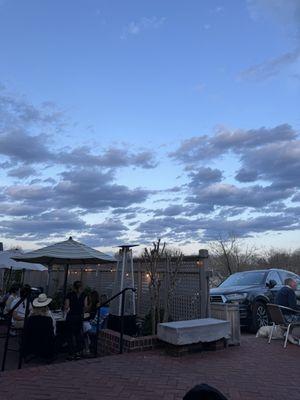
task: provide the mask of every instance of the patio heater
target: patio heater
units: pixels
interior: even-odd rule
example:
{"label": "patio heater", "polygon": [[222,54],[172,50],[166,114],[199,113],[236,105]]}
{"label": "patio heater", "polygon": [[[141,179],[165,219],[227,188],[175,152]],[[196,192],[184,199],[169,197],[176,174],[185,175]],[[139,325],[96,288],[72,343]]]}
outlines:
{"label": "patio heater", "polygon": [[[132,248],[138,246],[136,243],[132,245],[125,245],[117,246],[120,248],[118,257],[112,297],[126,288],[134,288],[134,280],[133,259]],[[124,334],[133,335],[137,332],[136,323],[136,308],[135,293],[131,291],[126,291],[124,297]],[[110,307],[110,315],[108,321],[108,328],[116,331],[120,331],[121,325],[122,299],[121,295],[111,302]]]}

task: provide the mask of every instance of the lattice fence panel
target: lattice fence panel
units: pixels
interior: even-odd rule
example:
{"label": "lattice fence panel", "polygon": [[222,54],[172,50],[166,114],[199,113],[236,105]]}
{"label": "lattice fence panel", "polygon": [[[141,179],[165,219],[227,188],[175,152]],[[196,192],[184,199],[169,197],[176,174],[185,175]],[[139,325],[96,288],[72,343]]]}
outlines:
{"label": "lattice fence panel", "polygon": [[[194,259],[186,262],[185,260],[178,273],[177,282],[170,303],[170,314],[173,320],[193,319],[198,317],[199,305],[199,270]],[[101,294],[105,294],[109,297],[112,297],[115,274],[115,266],[107,265],[101,265],[100,267],[92,266],[84,266],[82,274],[80,267],[71,269],[68,278],[68,284],[72,284],[76,280],[82,279],[84,285],[96,290]],[[144,317],[150,310],[151,305],[150,301],[149,284],[149,277],[144,267],[139,261],[135,261],[134,266],[134,276],[136,292],[136,302],[138,315]],[[168,285],[164,271],[164,263],[159,269],[160,278],[162,282],[160,295],[161,307],[165,307],[165,298]],[[54,281],[50,284],[50,290],[51,294],[63,285],[64,274],[62,269],[58,272],[54,271],[52,277]]]}

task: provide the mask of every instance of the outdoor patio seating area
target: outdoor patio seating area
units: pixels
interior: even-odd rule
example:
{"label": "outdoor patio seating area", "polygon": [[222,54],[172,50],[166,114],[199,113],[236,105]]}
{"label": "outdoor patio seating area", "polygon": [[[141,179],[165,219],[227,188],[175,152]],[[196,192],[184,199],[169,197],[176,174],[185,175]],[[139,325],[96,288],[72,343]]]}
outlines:
{"label": "outdoor patio seating area", "polygon": [[[151,399],[180,400],[192,388],[203,383],[216,388],[229,400],[269,399],[273,400],[287,398],[300,399],[297,383],[300,347],[292,345],[283,349],[282,340],[272,340],[248,334],[241,334],[239,305],[235,303],[215,303],[209,301],[209,282],[207,270],[208,251],[199,250],[199,261],[189,260],[193,265],[182,272],[180,276],[182,259],[169,260],[166,269],[150,257],[144,261],[147,272],[139,270],[136,281],[131,246],[122,246],[116,259],[70,239],[30,253],[11,258],[28,262],[43,262],[49,267],[47,292],[51,291],[51,284],[54,280],[52,263],[63,264],[60,308],[48,309],[53,299],[42,292],[36,298],[29,285],[20,288],[20,298],[16,299],[7,314],[2,314],[0,330],[0,356],[2,360],[1,387],[1,399],[75,399]],[[104,289],[100,287],[102,296],[94,289],[86,293],[81,281],[76,280],[67,294],[67,285],[72,266],[100,262],[110,262],[110,283],[106,279]],[[23,326],[18,327],[19,306],[24,313]],[[142,312],[142,300],[148,297],[147,314]],[[174,288],[184,290],[179,296],[174,294]],[[105,294],[109,287],[112,291],[110,298]],[[174,302],[176,298],[181,300],[180,307]],[[143,286],[143,273],[148,284]],[[194,311],[195,319],[186,311]],[[96,275],[101,267],[97,263]],[[159,293],[165,293],[165,298],[161,298]],[[112,266],[116,262],[114,274]],[[156,290],[162,286],[164,291]]]}
{"label": "outdoor patio seating area", "polygon": [[252,400],[257,399],[280,400],[286,398],[295,400],[300,399],[299,388],[299,367],[300,347],[294,346],[288,346],[284,351],[281,341],[274,340],[269,346],[266,339],[259,339],[252,335],[242,335],[241,346],[234,346],[221,351],[196,353],[179,357],[172,357],[165,355],[164,351],[159,349],[151,351],[103,357],[95,359],[32,367],[28,364],[24,365],[23,369],[7,371],[1,374],[1,400],[22,400],[26,398],[34,400],[63,398],[67,400],[87,399],[92,400],[109,400],[113,399],[148,400],[158,399],[165,400],[177,400],[182,399],[185,393],[196,384],[206,383],[217,388],[230,400]]}

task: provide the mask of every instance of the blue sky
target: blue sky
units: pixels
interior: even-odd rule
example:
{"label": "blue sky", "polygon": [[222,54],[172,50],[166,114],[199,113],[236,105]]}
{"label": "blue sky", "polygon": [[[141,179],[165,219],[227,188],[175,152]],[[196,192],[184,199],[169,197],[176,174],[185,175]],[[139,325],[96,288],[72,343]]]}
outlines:
{"label": "blue sky", "polygon": [[131,240],[146,244],[158,237],[189,252],[196,251],[200,244],[231,233],[259,245],[295,249],[299,247],[299,221],[300,111],[300,5],[298,0],[144,1],[0,0],[0,115],[2,121],[0,127],[0,238],[7,246],[18,244],[30,249],[71,235],[96,247],[108,249],[117,244]]}

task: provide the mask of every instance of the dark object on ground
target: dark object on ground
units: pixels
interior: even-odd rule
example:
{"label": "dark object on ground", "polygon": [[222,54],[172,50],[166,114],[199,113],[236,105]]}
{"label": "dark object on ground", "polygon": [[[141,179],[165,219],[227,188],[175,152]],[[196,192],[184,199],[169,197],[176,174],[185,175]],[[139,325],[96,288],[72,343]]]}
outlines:
{"label": "dark object on ground", "polygon": [[[141,335],[143,336],[152,335],[152,311],[151,311],[147,314],[146,314],[143,320],[141,328]],[[156,320],[156,325],[159,323],[163,322],[164,313],[164,309],[162,308],[160,308],[159,317],[157,311]],[[167,322],[172,322],[172,320],[171,316],[170,316]]]}
{"label": "dark object on ground", "polygon": [[191,353],[195,353],[205,351],[218,351],[227,348],[227,340],[223,338],[212,342],[202,342],[185,345],[175,345],[168,343],[164,343],[164,347],[165,353],[173,357],[181,357]]}
{"label": "dark object on ground", "polygon": [[[124,334],[131,336],[132,336],[136,335],[138,331],[138,327],[136,323],[136,315],[125,315],[124,318]],[[117,332],[121,331],[121,316],[111,315],[111,313],[108,317],[107,328],[113,330]]]}
{"label": "dark object on ground", "polygon": [[242,327],[250,328],[251,331],[256,332],[262,326],[270,325],[270,317],[267,310],[267,304],[275,302],[276,293],[284,286],[285,279],[292,278],[298,282],[298,288],[296,291],[297,298],[300,299],[300,277],[292,272],[279,269],[268,269],[264,270],[255,270],[236,273],[230,276],[216,288],[210,290],[210,298],[211,302],[226,303],[239,302],[241,328]]}
{"label": "dark object on ground", "polygon": [[221,392],[214,388],[206,384],[200,384],[202,385],[197,385],[188,392],[183,398],[183,400],[227,400],[227,399]]}

